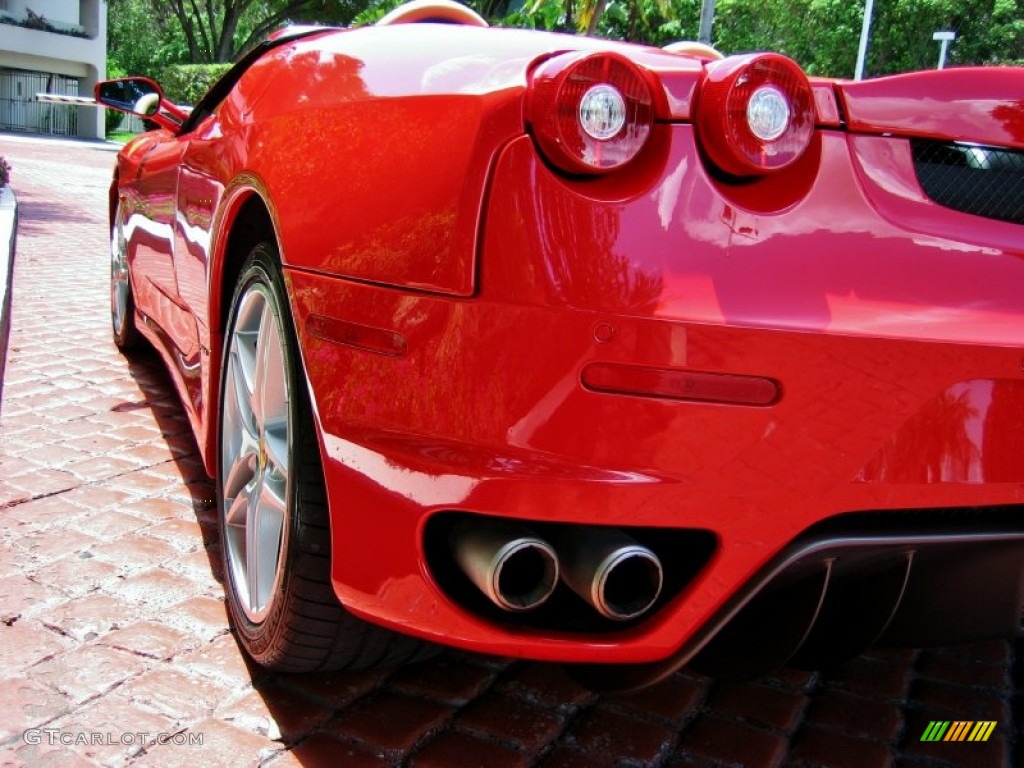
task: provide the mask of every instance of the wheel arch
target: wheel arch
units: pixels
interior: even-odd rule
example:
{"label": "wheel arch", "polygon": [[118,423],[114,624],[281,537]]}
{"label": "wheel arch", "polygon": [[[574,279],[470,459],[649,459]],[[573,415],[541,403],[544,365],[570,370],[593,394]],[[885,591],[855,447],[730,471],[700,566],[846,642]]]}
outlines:
{"label": "wheel arch", "polygon": [[113,233],[115,224],[116,214],[120,196],[119,189],[119,170],[115,167],[108,193],[108,219],[110,232]]}
{"label": "wheel arch", "polygon": [[205,468],[211,477],[216,477],[220,401],[219,392],[224,336],[234,290],[246,258],[256,244],[265,240],[272,240],[280,248],[272,207],[259,184],[252,180],[246,180],[232,186],[225,193],[215,229],[216,235],[208,266],[208,279],[209,363],[204,370],[204,401],[207,405],[202,451]]}

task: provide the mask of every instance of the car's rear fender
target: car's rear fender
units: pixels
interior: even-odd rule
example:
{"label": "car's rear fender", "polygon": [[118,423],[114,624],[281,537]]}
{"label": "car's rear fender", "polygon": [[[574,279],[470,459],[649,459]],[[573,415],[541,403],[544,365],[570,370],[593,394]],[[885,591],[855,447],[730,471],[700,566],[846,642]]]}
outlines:
{"label": "car's rear fender", "polygon": [[[480,38],[465,39],[462,29],[406,31],[399,28],[342,33],[283,46],[243,78],[238,92],[250,100],[238,106],[239,117],[250,125],[246,166],[259,169],[279,227],[282,259],[288,266],[440,294],[468,296],[475,292],[475,256],[485,189],[495,156],[510,139],[523,133],[521,98],[524,81],[522,61],[506,70],[483,53]],[[429,45],[430,35],[452,36],[456,50],[445,51]],[[411,58],[402,41],[418,54]]]}

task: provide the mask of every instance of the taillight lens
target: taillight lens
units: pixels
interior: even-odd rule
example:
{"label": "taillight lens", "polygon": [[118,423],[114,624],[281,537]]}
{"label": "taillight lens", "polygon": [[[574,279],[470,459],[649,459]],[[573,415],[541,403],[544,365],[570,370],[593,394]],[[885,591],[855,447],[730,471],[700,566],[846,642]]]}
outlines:
{"label": "taillight lens", "polygon": [[725,172],[737,176],[758,175],[787,167],[798,160],[809,146],[814,130],[814,104],[812,90],[805,74],[795,62],[781,55],[766,53],[730,57],[707,64],[699,90],[696,118],[699,140],[710,159]]}
{"label": "taillight lens", "polygon": [[639,154],[649,137],[654,120],[654,97],[652,88],[643,71],[623,56],[611,53],[581,54],[560,55],[545,62],[533,72],[528,96],[527,117],[540,150],[549,161],[564,171],[580,174],[596,174],[621,168]]}

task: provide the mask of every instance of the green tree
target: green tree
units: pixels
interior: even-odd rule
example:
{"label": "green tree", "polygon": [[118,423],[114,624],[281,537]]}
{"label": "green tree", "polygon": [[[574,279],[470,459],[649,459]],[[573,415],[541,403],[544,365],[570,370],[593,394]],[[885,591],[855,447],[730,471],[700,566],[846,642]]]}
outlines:
{"label": "green tree", "polygon": [[646,43],[659,46],[684,39],[693,40],[698,39],[701,0],[609,0],[597,28],[598,33],[611,38]]}
{"label": "green tree", "polygon": [[[949,65],[1011,63],[1024,57],[1024,24],[1022,0],[875,0],[866,71],[871,76],[936,67],[939,50],[931,35],[938,30],[953,30],[958,38],[950,50]],[[715,44],[725,52],[775,50],[795,58],[810,74],[840,77],[853,77],[864,7],[862,0],[718,0],[714,34]]]}
{"label": "green tree", "polygon": [[[169,64],[227,62],[284,23],[371,24],[403,0],[109,0],[110,63],[126,73],[154,73]],[[867,66],[869,76],[936,66],[938,47],[931,37],[936,30],[950,29],[958,34],[949,54],[950,65],[1012,63],[1024,60],[1024,0],[876,0]],[[764,50],[778,51],[792,57],[812,75],[847,77],[853,76],[864,6],[863,0],[718,0],[712,40],[725,53]],[[657,45],[697,37],[701,0],[464,0],[494,24],[576,32]]]}
{"label": "green tree", "polygon": [[368,4],[368,0],[109,0],[109,23],[112,57],[123,68],[130,71],[140,69],[139,64],[147,64],[151,72],[153,64],[183,63],[196,64],[229,62],[274,30],[289,23],[314,23],[347,24]]}
{"label": "green tree", "polygon": [[140,75],[150,75],[165,64],[185,61],[184,40],[179,30],[165,18],[153,16],[147,0],[108,0],[108,45],[107,68],[109,76]]}
{"label": "green tree", "polygon": [[728,53],[769,50],[785,54],[801,64],[809,74],[824,76],[853,76],[862,19],[863,3],[846,0],[757,0],[719,0],[716,9],[714,40],[716,46]]}

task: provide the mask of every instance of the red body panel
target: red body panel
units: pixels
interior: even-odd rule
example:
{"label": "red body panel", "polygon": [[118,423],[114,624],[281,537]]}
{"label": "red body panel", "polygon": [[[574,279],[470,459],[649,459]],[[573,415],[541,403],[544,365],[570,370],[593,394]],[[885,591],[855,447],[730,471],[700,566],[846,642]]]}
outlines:
{"label": "red body panel", "polygon": [[839,88],[849,127],[852,131],[924,136],[984,144],[1024,148],[1024,98],[1021,93],[1019,68],[961,68],[945,71],[918,72],[882,79],[840,84]]}
{"label": "red body panel", "polygon": [[[328,469],[337,476],[336,578],[340,596],[352,609],[432,637],[488,650],[569,660],[638,661],[657,659],[678,647],[768,560],[811,524],[846,511],[1024,503],[1024,446],[1019,429],[1024,380],[1020,345],[1024,324],[1018,289],[1024,282],[1024,260],[1011,226],[960,230],[961,241],[949,239],[951,213],[931,206],[931,217],[912,230],[886,222],[872,200],[894,203],[870,178],[880,170],[855,151],[860,142],[839,133],[823,135],[820,162],[804,197],[781,211],[743,211],[702,171],[689,126],[673,127],[660,179],[630,200],[601,200],[589,182],[564,182],[543,166],[525,138],[502,154],[488,211],[480,297],[473,302],[453,302],[292,274],[298,318],[317,313],[393,330],[408,342],[402,358],[374,355],[307,336],[303,344],[311,383],[317,393]],[[538,520],[712,529],[720,538],[720,552],[699,580],[656,618],[619,636],[555,638],[495,629],[443,599],[424,577],[418,545],[425,514],[450,508]],[[594,361],[769,377],[781,383],[783,398],[767,409],[587,392],[579,382],[581,370]],[[360,510],[395,509],[386,526]]]}
{"label": "red body panel", "polygon": [[[600,41],[531,33],[428,25],[329,33],[282,45],[255,64],[213,114],[184,136],[155,135],[127,149],[119,162],[120,194],[137,223],[129,254],[145,331],[171,364],[211,470],[222,315],[234,223],[247,200],[262,199],[275,227],[318,426],[331,509],[334,588],[351,611],[402,631],[490,652],[560,660],[633,662],[663,659],[688,641],[766,563],[809,526],[844,512],[1024,504],[1024,237],[1021,226],[939,208],[919,188],[906,136],[922,135],[1022,146],[1020,106],[1005,94],[1022,76],[998,74],[981,91],[985,117],[971,130],[951,107],[976,92],[964,84],[930,114],[909,96],[930,78],[883,80],[861,85],[814,82],[819,128],[806,156],[785,171],[738,185],[709,169],[689,120],[699,105],[700,60]],[[478,617],[444,595],[425,563],[422,531],[434,513],[455,510],[527,520],[710,530],[719,542],[710,564],[679,594],[644,622],[597,636],[515,628]],[[583,181],[558,175],[541,159],[523,121],[522,102],[531,63],[568,48],[619,50],[652,71],[664,88],[663,112],[642,155],[618,174]],[[753,405],[594,391],[580,382],[584,368],[593,363],[774,381],[780,394]],[[182,160],[175,180],[159,175],[174,155]]]}

